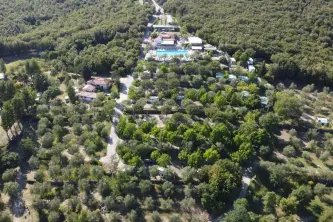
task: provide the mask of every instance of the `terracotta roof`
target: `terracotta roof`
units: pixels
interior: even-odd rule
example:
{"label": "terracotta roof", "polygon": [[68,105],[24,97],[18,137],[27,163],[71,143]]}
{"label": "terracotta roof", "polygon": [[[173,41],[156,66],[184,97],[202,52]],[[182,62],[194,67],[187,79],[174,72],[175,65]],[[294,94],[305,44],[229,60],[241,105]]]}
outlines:
{"label": "terracotta roof", "polygon": [[90,83],[91,83],[95,85],[100,85],[109,84],[110,82],[110,80],[103,78],[94,78],[96,79],[92,79],[87,82]]}
{"label": "terracotta roof", "polygon": [[83,87],[83,91],[91,92],[96,90],[96,87],[92,85],[86,85]]}

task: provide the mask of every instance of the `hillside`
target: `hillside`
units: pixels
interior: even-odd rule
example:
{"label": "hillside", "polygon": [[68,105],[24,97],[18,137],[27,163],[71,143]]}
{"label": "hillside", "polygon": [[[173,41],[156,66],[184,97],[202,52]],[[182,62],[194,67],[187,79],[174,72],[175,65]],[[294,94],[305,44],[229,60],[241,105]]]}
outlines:
{"label": "hillside", "polygon": [[57,71],[64,70],[82,73],[84,70],[89,73],[96,72],[100,72],[104,73],[111,70],[117,71],[121,74],[128,69],[132,68],[138,55],[140,44],[138,40],[142,38],[146,23],[152,13],[152,9],[148,6],[144,7],[140,6],[137,1],[126,0],[124,1],[114,0],[110,1],[104,0],[68,0],[18,1],[0,0],[0,37],[0,51],[1,55],[6,55],[21,54],[36,50],[40,52],[43,57],[53,60],[53,66]]}
{"label": "hillside", "polygon": [[256,57],[265,59],[267,61],[276,63],[276,66],[272,66],[271,73],[277,77],[296,77],[301,80],[310,80],[314,81],[323,80],[333,83],[333,53],[332,44],[333,32],[332,28],[333,6],[333,1],[317,0],[283,0],[279,1],[271,0],[252,1],[238,0],[233,1],[227,0],[169,0],[164,6],[166,11],[178,17],[187,31],[194,33],[211,43],[216,45],[232,54],[239,49],[244,49],[253,48],[256,52]]}

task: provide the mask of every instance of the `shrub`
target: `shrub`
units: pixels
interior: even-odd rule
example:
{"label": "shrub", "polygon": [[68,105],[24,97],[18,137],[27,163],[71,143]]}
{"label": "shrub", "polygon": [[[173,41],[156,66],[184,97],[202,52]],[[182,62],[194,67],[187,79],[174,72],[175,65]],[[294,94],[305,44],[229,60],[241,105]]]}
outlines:
{"label": "shrub", "polygon": [[296,155],[296,151],[295,148],[289,145],[287,146],[283,149],[283,153],[285,156],[292,157]]}

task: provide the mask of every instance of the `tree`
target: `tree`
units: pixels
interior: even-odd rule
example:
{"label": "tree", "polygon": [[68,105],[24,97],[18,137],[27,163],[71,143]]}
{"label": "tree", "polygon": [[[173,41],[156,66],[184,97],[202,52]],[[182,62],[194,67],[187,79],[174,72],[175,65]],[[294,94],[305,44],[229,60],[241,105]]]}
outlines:
{"label": "tree", "polygon": [[0,59],[0,73],[6,73],[6,68],[5,63],[3,59]]}
{"label": "tree", "polygon": [[31,138],[25,138],[21,140],[20,144],[20,148],[23,152],[25,155],[29,156],[35,153],[35,149],[36,145],[32,140]]}
{"label": "tree", "polygon": [[318,218],[322,213],[324,209],[323,203],[318,199],[320,198],[316,198],[312,200],[311,201],[308,207],[306,208],[311,211],[313,215],[314,215]]}
{"label": "tree", "polygon": [[181,218],[178,216],[180,215],[174,214],[169,217],[169,222],[182,222]]}
{"label": "tree", "polygon": [[162,220],[158,212],[156,211],[155,210],[152,214],[150,219],[149,222],[161,222]]}
{"label": "tree", "polygon": [[273,213],[275,212],[276,198],[276,194],[273,192],[267,192],[265,196],[263,198],[264,212],[269,213]]}
{"label": "tree", "polygon": [[70,102],[74,104],[76,100],[76,94],[74,89],[72,85],[68,85],[67,87],[67,91],[68,97],[70,101]]}
{"label": "tree", "polygon": [[203,159],[203,158],[202,154],[200,150],[197,150],[197,151],[189,155],[188,156],[188,164],[190,167],[197,168],[201,166]]}
{"label": "tree", "polygon": [[[24,114],[25,114],[25,110],[23,98],[21,94],[16,94],[12,100],[11,100],[13,107],[14,116],[16,121],[20,121]],[[19,126],[20,128],[20,124],[18,124]]]}
{"label": "tree", "polygon": [[8,194],[9,196],[14,197],[18,195],[19,189],[19,184],[15,182],[8,182],[4,183],[4,185],[3,192]]}
{"label": "tree", "polygon": [[162,188],[163,192],[166,197],[170,197],[174,192],[174,186],[171,182],[167,181],[162,184]]}
{"label": "tree", "polygon": [[196,178],[197,174],[197,170],[194,168],[192,168],[188,166],[184,167],[181,171],[181,177],[182,179],[186,184],[192,182]]}
{"label": "tree", "polygon": [[321,222],[328,222],[333,221],[333,208],[331,207],[329,208],[327,208],[320,216],[318,221]]}
{"label": "tree", "polygon": [[42,138],[42,146],[46,148],[50,148],[52,145],[55,139],[55,138],[52,133],[49,132],[45,134]]}
{"label": "tree", "polygon": [[299,203],[297,200],[298,199],[294,196],[286,198],[282,198],[280,202],[280,206],[282,209],[287,215],[294,214],[296,213],[297,207]]}
{"label": "tree", "polygon": [[259,117],[259,124],[270,132],[274,132],[279,123],[279,119],[278,117],[275,113],[269,112]]}
{"label": "tree", "polygon": [[78,181],[78,187],[81,192],[85,192],[87,194],[89,193],[90,187],[89,181],[86,179],[82,179]]}
{"label": "tree", "polygon": [[211,167],[205,168],[201,168],[204,169],[202,173],[208,175],[208,183],[201,183],[198,187],[202,205],[208,209],[214,212],[218,212],[224,207],[226,199],[230,198],[231,194],[236,188],[240,186],[241,182],[241,178],[242,176],[240,167],[236,164],[229,160],[224,159],[216,161]]}
{"label": "tree", "polygon": [[1,113],[1,125],[5,131],[9,140],[10,140],[10,138],[8,134],[8,130],[11,129],[12,126],[15,122],[14,110],[12,105],[11,102],[8,101],[3,104],[3,105]]}
{"label": "tree", "polygon": [[156,160],[157,164],[163,167],[167,167],[171,162],[171,158],[170,155],[166,154],[162,154],[157,160],[157,162]]}
{"label": "tree", "polygon": [[144,195],[149,193],[150,191],[151,193],[152,185],[151,181],[147,180],[142,180],[144,181],[140,181],[139,186],[140,189],[142,194]]}
{"label": "tree", "polygon": [[263,61],[260,66],[258,72],[258,76],[261,77],[265,76],[267,72],[267,70],[266,66],[265,61]]}
{"label": "tree", "polygon": [[147,197],[146,199],[145,197],[144,204],[144,205],[146,209],[151,211],[151,210],[155,209],[155,202],[152,197]]}
{"label": "tree", "polygon": [[171,113],[172,111],[172,107],[168,105],[165,105],[161,107],[160,110],[162,114],[166,115]]}
{"label": "tree", "polygon": [[326,188],[326,185],[319,183],[317,183],[314,188],[314,193],[320,197],[326,194],[329,194],[330,190],[327,186]]}
{"label": "tree", "polygon": [[150,175],[151,177],[155,177],[159,174],[159,170],[158,170],[157,166],[153,166],[150,170]]}
{"label": "tree", "polygon": [[190,197],[191,198],[186,198],[181,201],[180,204],[181,210],[184,212],[191,213],[192,210],[193,212],[195,205],[195,201],[194,199]]}
{"label": "tree", "polygon": [[203,157],[204,157],[206,161],[214,162],[218,160],[220,157],[220,156],[219,152],[212,147],[208,149],[204,152]]}
{"label": "tree", "polygon": [[286,93],[278,92],[276,95],[277,101],[276,101],[274,106],[274,110],[282,119],[287,120],[293,120],[298,121],[300,117],[302,114],[302,108],[301,110],[302,105],[299,99],[295,96],[290,95]]}
{"label": "tree", "polygon": [[223,220],[223,221],[228,222],[250,222],[251,220],[250,216],[248,212],[248,211],[244,205],[239,205],[235,204],[236,202],[234,204],[234,209],[228,212],[225,216]]}
{"label": "tree", "polygon": [[230,133],[228,129],[224,124],[220,123],[215,126],[210,135],[210,138],[213,143],[221,142],[222,143],[226,143],[228,142],[230,137]]}
{"label": "tree", "polygon": [[132,209],[136,208],[136,207],[138,204],[137,200],[134,195],[129,195],[129,194],[125,196],[124,200],[124,204],[127,209]]}
{"label": "tree", "polygon": [[284,148],[283,149],[283,155],[287,156],[288,157],[294,157],[296,155],[296,151],[294,147],[289,145]]}
{"label": "tree", "polygon": [[137,222],[139,219],[139,217],[136,211],[135,210],[131,210],[127,215],[127,220],[131,222]]}
{"label": "tree", "polygon": [[2,176],[2,180],[6,182],[13,181],[15,181],[17,174],[17,173],[16,169],[8,169],[4,172],[3,172]]}

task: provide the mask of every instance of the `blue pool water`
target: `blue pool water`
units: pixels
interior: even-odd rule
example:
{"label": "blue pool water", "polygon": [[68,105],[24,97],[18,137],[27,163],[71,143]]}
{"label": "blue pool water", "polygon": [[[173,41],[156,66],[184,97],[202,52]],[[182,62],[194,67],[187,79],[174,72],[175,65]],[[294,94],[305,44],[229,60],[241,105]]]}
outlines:
{"label": "blue pool water", "polygon": [[186,56],[188,55],[188,50],[156,50],[156,55],[159,56],[167,55],[168,56],[177,56],[181,55]]}

